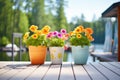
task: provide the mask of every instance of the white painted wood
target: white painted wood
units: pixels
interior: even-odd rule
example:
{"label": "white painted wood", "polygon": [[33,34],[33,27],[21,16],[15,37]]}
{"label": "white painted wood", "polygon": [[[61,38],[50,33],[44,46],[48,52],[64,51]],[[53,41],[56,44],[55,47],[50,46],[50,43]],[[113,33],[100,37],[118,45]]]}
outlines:
{"label": "white painted wood", "polygon": [[81,80],[79,79],[84,80],[91,80],[88,74],[85,70],[82,65],[74,65],[73,63],[73,68],[76,79],[77,80]]}
{"label": "white painted wood", "polygon": [[107,68],[114,72],[120,76],[120,69],[119,69],[116,67],[112,65],[105,62],[101,63],[99,63],[103,65]]}
{"label": "white painted wood", "polygon": [[2,75],[11,70],[10,68],[4,68],[0,69],[0,75]]}
{"label": "white painted wood", "polygon": [[27,80],[41,80],[45,74],[48,70],[50,65],[50,63],[45,63],[44,65],[40,65],[35,71],[30,74],[32,75],[28,75],[30,76],[25,79]]}
{"label": "white painted wood", "polygon": [[92,66],[89,64],[85,65],[84,66],[85,70],[87,71],[89,75],[92,79],[93,80],[107,80],[101,73]]}
{"label": "white painted wood", "polygon": [[105,79],[110,80],[120,80],[120,62],[108,62],[92,63],[84,65],[75,65],[71,63],[67,62],[63,62],[62,65],[51,65],[51,62],[45,62],[45,64],[43,65],[30,65],[30,62],[3,62],[5,61],[1,62],[0,60],[0,66],[2,66],[0,70],[0,80],[76,80],[74,79],[79,80],[107,80]]}
{"label": "white painted wood", "polygon": [[117,62],[108,62],[111,64],[115,66],[120,69],[120,64]]}
{"label": "white painted wood", "polygon": [[47,80],[58,80],[59,79],[60,69],[61,65],[51,65],[44,78],[42,79]]}
{"label": "white painted wood", "polygon": [[71,65],[71,63],[63,63],[62,66],[60,75],[60,79],[58,80],[75,80],[74,77],[73,71]]}
{"label": "white painted wood", "polygon": [[120,76],[117,75],[113,72],[99,63],[91,63],[95,68],[105,76],[110,80],[120,80]]}
{"label": "white painted wood", "polygon": [[30,65],[29,67],[28,65],[26,69],[24,69],[17,74],[13,76],[10,80],[23,80],[29,76],[38,66],[39,65]]}
{"label": "white painted wood", "polygon": [[19,73],[22,69],[13,69],[0,76],[0,80],[7,80],[11,78],[13,76]]}

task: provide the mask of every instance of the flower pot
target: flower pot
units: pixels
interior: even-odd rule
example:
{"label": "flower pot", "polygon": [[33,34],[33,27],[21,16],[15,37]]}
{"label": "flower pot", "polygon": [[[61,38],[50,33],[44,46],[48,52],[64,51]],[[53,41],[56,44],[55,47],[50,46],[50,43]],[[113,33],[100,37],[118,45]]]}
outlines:
{"label": "flower pot", "polygon": [[86,64],[88,59],[89,53],[89,47],[87,46],[82,47],[80,46],[72,46],[72,52],[74,63],[75,64]]}
{"label": "flower pot", "polygon": [[49,47],[51,59],[52,64],[62,64],[64,52],[64,48],[62,47]]}
{"label": "flower pot", "polygon": [[29,55],[31,63],[32,64],[44,64],[44,62],[46,58],[47,47],[43,46],[29,46]]}

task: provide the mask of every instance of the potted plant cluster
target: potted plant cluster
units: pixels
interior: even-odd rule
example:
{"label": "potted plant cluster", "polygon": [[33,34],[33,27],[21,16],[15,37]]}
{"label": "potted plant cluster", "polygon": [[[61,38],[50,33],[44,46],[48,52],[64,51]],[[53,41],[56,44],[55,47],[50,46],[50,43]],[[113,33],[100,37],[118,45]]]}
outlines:
{"label": "potted plant cluster", "polygon": [[84,27],[80,25],[81,26],[76,27],[74,30],[69,33],[70,35],[69,41],[72,47],[72,51],[73,59],[75,64],[86,64],[89,54],[89,46],[92,40],[93,42],[94,38],[92,37],[93,31],[91,28],[84,28]]}
{"label": "potted plant cluster", "polygon": [[60,32],[56,31],[50,32],[47,36],[49,49],[50,51],[50,53],[52,64],[62,64],[64,52],[64,48],[65,40],[69,39],[68,38],[68,34],[67,34],[65,29],[61,29]]}
{"label": "potted plant cluster", "polygon": [[50,28],[49,26],[44,26],[40,31],[37,26],[33,25],[31,27],[30,25],[29,32],[26,32],[23,37],[24,44],[25,43],[28,47],[29,51],[29,55],[31,63],[32,64],[44,64],[45,58],[46,58],[47,46],[47,41],[46,37],[49,32]]}

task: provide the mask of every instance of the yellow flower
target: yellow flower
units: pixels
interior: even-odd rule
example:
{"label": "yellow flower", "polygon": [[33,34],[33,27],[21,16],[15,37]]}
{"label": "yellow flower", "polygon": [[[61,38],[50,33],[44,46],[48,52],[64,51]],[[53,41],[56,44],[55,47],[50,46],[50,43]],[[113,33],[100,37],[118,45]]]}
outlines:
{"label": "yellow flower", "polygon": [[58,58],[61,59],[62,57],[62,53],[58,53]]}
{"label": "yellow flower", "polygon": [[24,36],[23,37],[24,41],[25,40],[29,37],[29,33],[31,32],[26,32]]}
{"label": "yellow flower", "polygon": [[51,29],[50,26],[46,25],[46,27],[45,25],[43,29],[47,29],[49,31]]}
{"label": "yellow flower", "polygon": [[37,30],[35,33],[39,35],[43,34],[42,33],[41,30]]}
{"label": "yellow flower", "polygon": [[76,27],[78,28],[75,28],[74,32],[75,30],[75,33],[81,33],[82,31],[80,27]]}
{"label": "yellow flower", "polygon": [[33,34],[32,37],[33,39],[37,39],[38,38],[38,34]]}
{"label": "yellow flower", "polygon": [[33,25],[31,26],[30,26],[29,30],[30,28],[30,31],[34,32],[39,28],[37,26]]}
{"label": "yellow flower", "polygon": [[81,34],[77,34],[76,36],[77,38],[81,38],[82,37]]}

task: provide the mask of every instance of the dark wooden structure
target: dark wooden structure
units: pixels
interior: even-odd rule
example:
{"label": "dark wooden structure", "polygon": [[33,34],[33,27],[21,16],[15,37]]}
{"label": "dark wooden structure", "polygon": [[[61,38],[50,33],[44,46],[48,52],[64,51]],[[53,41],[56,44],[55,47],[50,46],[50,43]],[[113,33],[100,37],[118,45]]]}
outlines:
{"label": "dark wooden structure", "polygon": [[116,17],[118,22],[118,61],[120,61],[120,2],[119,2],[112,4],[109,8],[102,13],[102,17]]}
{"label": "dark wooden structure", "polygon": [[12,33],[12,61],[14,61],[14,46],[13,48],[14,42],[14,38],[19,38],[19,60],[21,60],[21,54],[22,48],[21,50],[22,46],[22,33]]}

